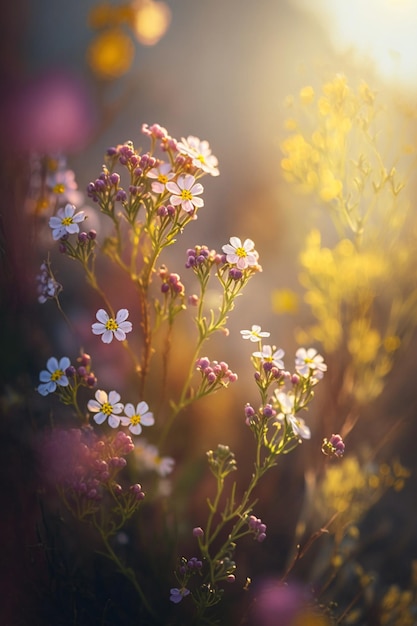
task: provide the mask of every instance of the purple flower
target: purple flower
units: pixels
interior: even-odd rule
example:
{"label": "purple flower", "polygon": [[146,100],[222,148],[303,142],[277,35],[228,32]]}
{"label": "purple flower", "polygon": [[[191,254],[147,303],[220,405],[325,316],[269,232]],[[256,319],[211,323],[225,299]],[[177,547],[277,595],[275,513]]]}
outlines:
{"label": "purple flower", "polygon": [[176,588],[171,588],[170,591],[170,601],[176,604],[177,604],[181,602],[183,598],[190,594],[190,590],[184,587],[180,588],[182,589]]}

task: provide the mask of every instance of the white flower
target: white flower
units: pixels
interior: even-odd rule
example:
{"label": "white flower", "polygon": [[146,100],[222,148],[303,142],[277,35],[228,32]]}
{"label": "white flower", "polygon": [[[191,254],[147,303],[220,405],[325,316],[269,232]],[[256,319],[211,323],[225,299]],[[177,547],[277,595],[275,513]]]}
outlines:
{"label": "white flower", "polygon": [[179,176],[177,182],[169,182],[166,184],[166,188],[172,195],[170,197],[170,201],[173,206],[181,205],[182,209],[186,212],[190,213],[194,212],[195,208],[201,208],[204,204],[203,199],[198,197],[204,190],[203,186],[199,183],[195,182],[195,177],[189,174]]}
{"label": "white flower", "polygon": [[285,354],[284,350],[280,349],[277,350],[269,345],[264,345],[261,351],[254,352],[251,356],[262,359],[263,362],[269,362],[279,369],[284,369],[284,363],[282,359]]}
{"label": "white flower", "polygon": [[37,390],[43,397],[56,390],[57,385],[62,386],[68,386],[69,382],[67,377],[65,374],[66,369],[70,366],[70,359],[67,357],[62,357],[59,362],[54,356],[48,359],[46,366],[47,370],[40,371],[39,379],[43,384],[38,386]]}
{"label": "white flower", "polygon": [[270,337],[270,332],[262,331],[260,325],[252,325],[251,330],[241,330],[240,333],[243,339],[248,339],[252,342],[256,342],[261,340],[263,338]]}
{"label": "white flower", "polygon": [[63,208],[59,209],[56,216],[52,216],[49,220],[49,225],[52,230],[52,235],[54,240],[58,240],[66,234],[75,234],[79,232],[79,228],[78,223],[83,221],[85,218],[84,211],[82,211],[75,213],[76,209],[74,205],[68,204]]}
{"label": "white flower", "polygon": [[147,173],[147,177],[152,179],[156,179],[151,186],[154,193],[162,194],[165,190],[166,183],[174,177],[174,174],[171,170],[171,165],[168,163],[163,163],[153,168]]}
{"label": "white flower", "polygon": [[143,440],[140,440],[140,442],[136,443],[134,452],[137,463],[140,469],[144,469],[157,472],[163,478],[169,475],[173,470],[175,463],[174,459],[171,457],[161,457],[156,446],[147,443]]}
{"label": "white flower", "polygon": [[275,394],[279,404],[281,412],[277,415],[276,419],[281,422],[285,419],[289,422],[295,435],[304,439],[310,439],[311,435],[310,429],[306,425],[304,420],[295,416],[294,413],[294,405],[295,399],[293,395],[289,395],[284,392],[277,392],[276,390]]}
{"label": "white flower", "polygon": [[242,243],[239,237],[230,237],[230,243],[223,246],[222,249],[226,256],[227,263],[236,264],[237,268],[241,270],[245,269],[249,266],[256,266],[258,263],[258,254],[254,248],[255,244],[251,239],[247,239]]}
{"label": "white flower", "polygon": [[200,139],[194,136],[188,136],[187,139],[182,138],[181,142],[178,142],[177,149],[182,153],[191,157],[194,166],[199,168],[205,172],[215,176],[219,176],[219,171],[217,167],[218,161],[216,157],[211,152],[209,144],[206,140],[200,141]]}
{"label": "white flower", "polygon": [[89,400],[88,405],[87,404],[89,411],[96,414],[93,419],[97,424],[101,424],[107,420],[108,420],[109,426],[116,429],[120,423],[120,417],[117,416],[123,411],[123,405],[120,401],[120,394],[113,390],[108,394],[102,390],[97,390],[95,394],[95,400],[93,399]]}
{"label": "white flower", "polygon": [[92,332],[96,335],[102,335],[102,342],[108,344],[112,342],[114,336],[118,341],[122,341],[126,339],[126,333],[131,332],[132,328],[132,323],[126,320],[130,312],[126,309],[121,309],[118,311],[115,319],[109,316],[107,312],[103,309],[99,309],[96,314],[96,318],[100,322],[92,324]]}
{"label": "white flower", "polygon": [[317,380],[323,379],[324,372],[327,371],[327,367],[322,356],[314,348],[310,348],[307,350],[304,348],[300,348],[296,351],[295,360],[295,368],[298,373],[299,374],[304,377],[308,377],[312,372],[312,376]]}
{"label": "white flower", "polygon": [[123,426],[128,426],[133,435],[139,435],[142,430],[142,426],[149,426],[153,425],[155,421],[153,415],[149,410],[149,408],[146,402],[142,401],[137,404],[136,409],[132,403],[127,403],[124,408],[125,415],[120,418]]}

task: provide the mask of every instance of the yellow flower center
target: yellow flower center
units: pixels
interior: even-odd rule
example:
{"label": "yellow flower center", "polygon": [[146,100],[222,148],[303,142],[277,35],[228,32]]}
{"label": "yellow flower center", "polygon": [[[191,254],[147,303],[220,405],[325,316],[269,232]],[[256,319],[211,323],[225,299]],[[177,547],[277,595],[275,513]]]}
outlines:
{"label": "yellow flower center", "polygon": [[132,416],[131,415],[130,420],[131,424],[134,425],[140,424],[141,420],[141,416],[140,414],[136,414]]}
{"label": "yellow flower center", "polygon": [[241,258],[244,258],[248,255],[243,247],[238,247],[236,250],[236,255]]}
{"label": "yellow flower center", "polygon": [[202,164],[206,164],[206,161],[204,156],[200,154],[199,156],[198,154],[197,160],[201,162]]}
{"label": "yellow flower center", "polygon": [[62,370],[58,369],[51,374],[51,381],[56,382],[64,375],[64,372]]}
{"label": "yellow flower center", "polygon": [[59,183],[55,185],[52,190],[54,194],[60,194],[64,193],[65,189],[65,185],[61,183],[59,185]]}
{"label": "yellow flower center", "polygon": [[106,330],[115,331],[118,329],[118,325],[114,318],[109,318],[105,325]]}
{"label": "yellow flower center", "polygon": [[159,174],[158,177],[158,181],[163,184],[166,184],[168,182],[168,178],[167,176],[163,174]]}
{"label": "yellow flower center", "polygon": [[181,192],[181,199],[183,200],[187,200],[191,201],[193,197],[189,189],[183,189]]}
{"label": "yellow flower center", "polygon": [[105,402],[102,404],[101,411],[104,415],[109,416],[112,414],[113,410],[113,409],[112,405],[107,402]]}
{"label": "yellow flower center", "polygon": [[64,217],[62,220],[62,225],[67,226],[73,223],[73,221],[72,217]]}

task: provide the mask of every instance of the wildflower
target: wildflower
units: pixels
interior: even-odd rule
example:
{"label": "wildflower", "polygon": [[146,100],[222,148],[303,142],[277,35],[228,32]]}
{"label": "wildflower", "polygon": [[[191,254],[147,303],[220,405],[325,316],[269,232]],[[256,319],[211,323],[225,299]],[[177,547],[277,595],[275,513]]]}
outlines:
{"label": "wildflower", "polygon": [[177,588],[171,588],[170,591],[170,601],[176,604],[177,604],[182,601],[183,598],[190,594],[190,590],[184,587],[183,587],[179,589]]}
{"label": "wildflower", "polygon": [[128,426],[133,435],[139,435],[142,430],[142,426],[150,426],[154,424],[154,419],[153,415],[149,410],[149,408],[146,402],[142,401],[137,404],[136,409],[133,404],[127,403],[124,408],[125,415],[120,417],[123,426]]}
{"label": "wildflower", "polygon": [[344,455],[345,447],[342,437],[338,434],[332,434],[330,440],[324,437],[321,449],[323,453],[327,456],[334,456],[340,458]]}
{"label": "wildflower", "polygon": [[261,340],[263,338],[270,337],[270,332],[262,331],[260,325],[252,325],[251,330],[241,330],[240,333],[243,339],[248,339],[252,342],[256,342]]}
{"label": "wildflower", "polygon": [[43,397],[56,391],[57,385],[65,387],[69,384],[68,378],[65,372],[70,366],[70,359],[67,357],[63,357],[58,361],[54,356],[48,359],[46,366],[47,370],[41,370],[39,377],[42,384],[38,386],[37,390]]}
{"label": "wildflower", "polygon": [[266,537],[266,525],[262,523],[261,519],[257,518],[253,515],[250,515],[247,520],[249,528],[254,534],[254,539],[260,543],[264,541]]}
{"label": "wildflower", "polygon": [[238,269],[243,270],[250,266],[256,266],[258,261],[258,255],[254,248],[255,244],[251,239],[247,239],[242,243],[240,238],[236,237],[230,237],[230,243],[223,246],[222,249],[226,255],[226,259],[229,264],[236,264]]}
{"label": "wildflower", "polygon": [[299,418],[294,415],[294,409],[295,397],[284,392],[277,392],[276,390],[275,394],[279,404],[281,411],[277,416],[277,420],[280,421],[286,420],[290,424],[295,435],[304,439],[310,439],[311,435],[310,429],[306,425],[303,419]]}
{"label": "wildflower", "polygon": [[265,345],[262,347],[262,351],[257,351],[252,354],[253,357],[262,359],[263,363],[269,363],[273,366],[279,369],[284,369],[284,363],[282,359],[285,354],[284,350],[280,349],[276,350],[275,346]]}
{"label": "wildflower", "polygon": [[160,194],[164,193],[166,183],[174,177],[174,174],[171,170],[171,165],[168,163],[161,163],[161,164],[153,168],[147,173],[147,177],[151,179],[156,179],[155,182],[152,182],[151,187],[153,192]]}
{"label": "wildflower", "polygon": [[182,138],[181,142],[178,142],[177,149],[181,152],[192,158],[192,162],[194,166],[213,176],[219,176],[219,171],[217,167],[218,161],[216,157],[211,152],[209,144],[206,140],[200,141],[199,137],[189,136],[187,139]]}
{"label": "wildflower", "polygon": [[135,455],[139,468],[154,471],[158,473],[160,477],[164,478],[170,474],[173,470],[175,463],[174,459],[171,457],[161,457],[156,446],[147,443],[143,439],[135,445]]}
{"label": "wildflower", "polygon": [[129,314],[128,309],[121,309],[118,311],[115,319],[109,316],[104,309],[99,309],[96,314],[96,317],[100,322],[92,324],[92,332],[96,335],[102,335],[102,342],[108,344],[112,342],[114,336],[118,341],[122,341],[126,339],[126,333],[131,332],[132,328],[132,323],[126,320]]}
{"label": "wildflower", "polygon": [[204,202],[202,198],[195,197],[203,193],[204,189],[201,184],[195,182],[195,177],[189,174],[179,176],[177,182],[169,182],[166,184],[166,188],[171,194],[170,201],[173,206],[181,205],[183,210],[188,213],[192,213],[195,209],[203,206]]}
{"label": "wildflower", "polygon": [[93,419],[97,424],[101,424],[107,420],[111,428],[117,428],[120,423],[120,417],[117,416],[123,411],[123,405],[120,401],[120,394],[113,390],[108,394],[102,390],[97,390],[95,394],[95,399],[89,400],[88,405],[87,404],[89,411],[96,414]]}
{"label": "wildflower", "polygon": [[322,356],[314,348],[310,348],[307,350],[304,348],[300,348],[296,351],[295,360],[295,369],[302,377],[308,377],[312,373],[313,377],[318,380],[323,378],[324,372],[327,371],[327,367]]}
{"label": "wildflower", "polygon": [[36,276],[38,283],[37,291],[39,292],[38,301],[43,304],[49,299],[55,299],[63,289],[61,284],[56,281],[53,275],[49,262],[43,262],[40,267],[40,274]]}
{"label": "wildflower", "polygon": [[207,382],[208,386],[221,385],[227,387],[229,383],[237,382],[236,381],[238,377],[237,374],[231,371],[227,363],[223,361],[219,362],[215,360],[211,362],[207,357],[201,357],[196,362],[196,369],[202,372],[203,381]]}
{"label": "wildflower", "polygon": [[49,225],[52,230],[52,235],[54,240],[58,240],[67,234],[75,234],[79,232],[79,228],[78,223],[83,221],[85,218],[84,211],[82,211],[75,213],[76,209],[74,205],[68,204],[64,208],[60,208],[56,216],[52,216],[49,221]]}

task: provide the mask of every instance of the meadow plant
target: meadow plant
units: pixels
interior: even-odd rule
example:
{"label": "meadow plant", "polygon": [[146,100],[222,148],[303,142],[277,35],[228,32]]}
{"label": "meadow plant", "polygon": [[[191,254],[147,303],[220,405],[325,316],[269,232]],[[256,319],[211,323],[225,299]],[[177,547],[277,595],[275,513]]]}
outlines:
{"label": "meadow plant", "polygon": [[[219,252],[201,244],[187,250],[183,262],[197,284],[196,292],[187,297],[180,275],[160,262],[160,256],[204,210],[202,176],[219,176],[218,163],[207,142],[192,136],[177,142],[159,124],[141,127],[151,146],[148,152],[140,152],[131,141],[108,149],[102,170],[88,186],[87,195],[112,227],[108,235],[84,228],[87,218],[85,210],[80,210],[65,197],[64,175],[48,181],[49,194],[59,192],[48,220],[50,234],[65,259],[79,263],[91,288],[95,291],[103,306],[91,314],[91,335],[111,350],[117,341],[127,350],[134,374],[133,403],[122,400],[129,390],[102,389],[99,367],[92,370],[93,357],[80,350],[79,357],[51,356],[39,376],[38,393],[43,396],[54,395],[73,410],[67,430],[54,421],[43,437],[40,452],[47,484],[55,486],[62,502],[73,517],[95,531],[102,544],[100,551],[129,581],[138,594],[140,623],[165,623],[157,595],[150,593],[141,563],[124,564],[114,541],[135,514],[141,522],[140,510],[146,499],[157,503],[161,483],[150,478],[151,471],[162,480],[171,474],[176,460],[161,453],[169,448],[169,438],[181,412],[188,406],[237,382],[238,376],[225,361],[204,356],[208,339],[216,332],[228,333],[226,325],[236,300],[251,279],[262,270],[253,240],[232,235]],[[246,487],[231,478],[239,467],[234,452],[224,443],[207,452],[207,462],[215,483],[214,495],[206,499],[208,517],[203,525],[188,530],[195,540],[195,556],[180,556],[172,575],[172,585],[161,592],[174,606],[182,602],[195,606],[190,614],[193,623],[216,623],[212,608],[222,600],[226,587],[236,581],[235,553],[242,538],[248,536],[260,544],[267,538],[267,524],[256,516],[256,488],[263,475],[277,464],[280,458],[310,438],[310,428],[301,415],[308,407],[327,368],[322,356],[314,348],[299,348],[289,370],[284,364],[284,351],[264,341],[271,335],[255,324],[240,334],[249,344],[255,384],[259,393],[259,405],[246,404],[242,412],[242,423],[252,432],[254,443],[252,474]],[[165,398],[172,357],[171,345],[174,322],[188,310],[195,325],[195,346],[176,396]],[[132,323],[129,309],[115,306],[107,281],[101,281],[95,263],[103,255],[128,279],[140,323]],[[63,287],[55,279],[49,259],[42,263],[39,277],[39,303],[54,299],[61,311],[60,298]],[[335,434],[324,444],[326,455],[343,456],[343,441]],[[214,281],[218,288],[218,308],[207,307],[207,294]],[[152,368],[159,368],[157,389],[153,385]],[[183,617],[170,613],[170,623],[182,623]],[[150,434],[151,444],[142,437],[145,427]],[[163,398],[164,410],[153,411]],[[158,349],[163,357],[157,360]]]}
{"label": "meadow plant", "polygon": [[[251,581],[247,571],[239,572],[239,547],[252,538],[256,545],[268,542],[268,520],[257,516],[257,490],[262,477],[305,440],[315,446],[314,429],[306,416],[318,386],[328,375],[326,362],[343,347],[342,389],[336,402],[341,418],[320,440],[325,470],[311,481],[307,475],[306,509],[295,534],[299,540],[313,518],[317,520],[316,531],[297,545],[293,560],[273,587],[265,586],[248,619],[265,626],[286,606],[294,619],[320,624],[342,623],[349,610],[335,618],[335,606],[320,600],[348,562],[353,562],[358,526],[365,512],[390,488],[400,489],[409,473],[398,463],[361,465],[356,457],[344,459],[346,435],[354,428],[363,407],[383,392],[384,382],[415,318],[416,292],[400,281],[381,294],[381,286],[394,271],[404,276],[411,264],[407,241],[400,246],[409,219],[404,198],[405,182],[393,164],[385,165],[379,146],[377,118],[386,112],[376,106],[376,95],[363,83],[355,93],[339,75],[317,97],[312,86],[301,89],[298,110],[306,114],[304,124],[293,118],[286,123],[291,134],[283,143],[282,169],[288,181],[329,209],[339,239],[333,248],[323,248],[321,232],[312,229],[300,258],[302,269],[300,280],[315,324],[298,330],[299,346],[290,360],[256,322],[239,332],[248,353],[259,401],[242,406],[242,424],[251,435],[250,477],[238,470],[242,464],[226,442],[206,452],[212,483],[207,495],[200,492],[206,515],[189,524],[176,522],[176,509],[185,507],[184,484],[175,484],[178,449],[171,448],[174,433],[180,432],[182,413],[197,402],[236,384],[238,375],[221,356],[209,357],[207,342],[216,332],[228,336],[227,324],[237,298],[262,269],[254,241],[241,233],[232,234],[218,251],[203,243],[184,250],[183,263],[187,278],[168,268],[163,252],[180,242],[182,231],[205,211],[203,176],[219,176],[218,163],[207,142],[192,136],[176,140],[159,124],[143,125],[142,132],[151,145],[146,153],[129,142],[108,148],[101,171],[86,189],[94,211],[70,198],[75,191],[71,174],[64,177],[62,160],[38,159],[32,197],[38,215],[47,216],[50,240],[61,253],[60,264],[78,262],[99,306],[89,313],[89,356],[78,343],[70,355],[50,356],[39,375],[38,392],[42,397],[53,395],[70,408],[66,429],[54,415],[40,440],[39,452],[47,487],[53,487],[70,517],[94,536],[91,549],[124,576],[137,596],[132,615],[123,622],[121,607],[116,609],[120,623],[161,624],[224,624],[226,617],[222,610],[228,596],[240,597],[234,589],[248,591]],[[318,563],[320,585],[310,594],[288,585],[294,567],[321,535],[331,531],[334,539],[330,552],[324,550]],[[54,301],[73,332],[75,324],[64,314],[60,298],[65,291],[48,256],[37,277],[40,304]],[[98,355],[107,349],[114,359],[126,357],[131,371],[123,389],[101,384],[100,359],[93,354],[95,345]],[[174,328],[187,315],[187,345],[178,368]],[[138,558],[123,551],[139,529],[145,530],[146,549]],[[111,281],[101,272],[102,263],[124,282],[123,296],[113,297]],[[392,599],[402,594],[394,587],[383,600],[388,624]],[[357,564],[357,582],[363,591],[370,581]],[[93,211],[99,215],[92,229],[84,228]],[[194,553],[184,556],[181,545],[193,546]],[[411,602],[401,595],[405,614]],[[292,309],[294,300],[288,290],[286,301]],[[213,306],[213,291],[217,292],[217,306]],[[308,488],[314,482],[314,499]]]}

